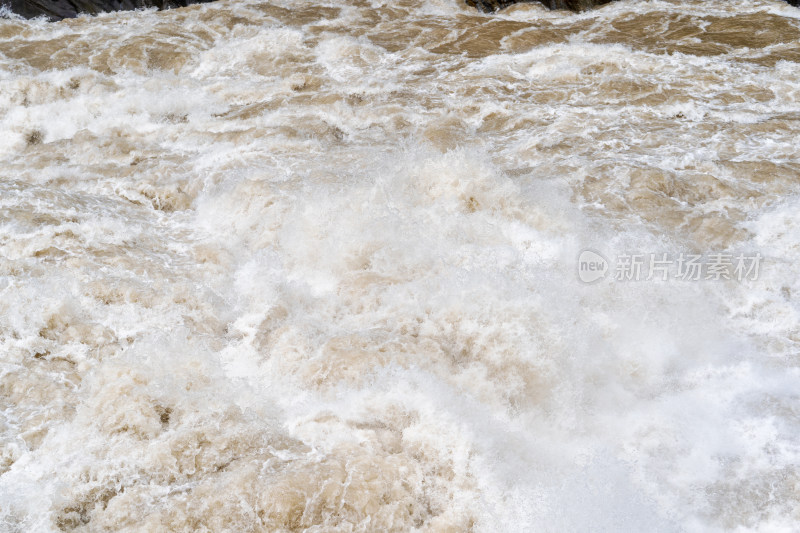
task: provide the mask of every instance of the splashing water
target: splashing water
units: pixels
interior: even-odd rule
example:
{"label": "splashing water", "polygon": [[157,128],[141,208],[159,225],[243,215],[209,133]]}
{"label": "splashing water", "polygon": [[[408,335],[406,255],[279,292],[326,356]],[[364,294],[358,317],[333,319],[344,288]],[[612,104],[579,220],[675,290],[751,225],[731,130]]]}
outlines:
{"label": "splashing water", "polygon": [[[800,525],[800,414],[798,407],[800,252],[797,138],[800,133],[800,11],[778,1],[624,0],[578,16],[523,4],[487,17],[454,0],[346,2],[224,0],[179,10],[117,13],[53,23],[0,18],[0,530],[6,531],[795,531]],[[588,247],[610,260],[623,254],[758,253],[764,259],[753,279],[601,281],[585,285],[576,274],[576,257]]]}

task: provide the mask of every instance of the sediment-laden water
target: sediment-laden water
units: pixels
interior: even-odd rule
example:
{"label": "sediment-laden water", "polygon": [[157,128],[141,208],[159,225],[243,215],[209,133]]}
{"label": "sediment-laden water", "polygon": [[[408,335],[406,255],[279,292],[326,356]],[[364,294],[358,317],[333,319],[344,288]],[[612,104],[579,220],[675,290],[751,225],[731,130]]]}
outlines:
{"label": "sediment-laden water", "polygon": [[[800,10],[773,0],[700,1],[626,0],[578,15],[523,4],[494,15],[478,14],[457,0],[345,2],[227,0],[178,10],[117,13],[53,23],[0,18],[0,531],[19,531],[418,531],[441,532],[796,531],[800,525],[800,304],[800,64]],[[608,270],[588,284],[578,259],[584,249]],[[682,276],[681,256],[700,256],[700,276]],[[656,257],[669,262],[664,275],[651,271]],[[713,275],[713,266],[725,263],[728,275]],[[644,258],[641,273],[624,268]]]}

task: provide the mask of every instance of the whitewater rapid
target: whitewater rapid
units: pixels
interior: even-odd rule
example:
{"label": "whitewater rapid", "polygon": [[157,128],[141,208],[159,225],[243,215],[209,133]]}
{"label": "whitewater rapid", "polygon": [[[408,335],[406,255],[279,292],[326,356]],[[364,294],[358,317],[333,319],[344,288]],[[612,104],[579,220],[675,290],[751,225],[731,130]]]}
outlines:
{"label": "whitewater rapid", "polygon": [[[583,14],[552,12],[531,3],[484,16],[455,0],[313,2],[309,0],[224,0],[177,10],[116,13],[52,23],[0,18],[0,528],[3,532],[106,531],[419,531],[442,532],[796,531],[800,526],[800,305],[800,159],[800,10],[776,0],[623,0]],[[621,257],[716,253],[760,258],[758,274],[742,279],[627,279],[615,275]],[[587,249],[609,262],[606,275],[592,283],[582,281],[578,258]]]}

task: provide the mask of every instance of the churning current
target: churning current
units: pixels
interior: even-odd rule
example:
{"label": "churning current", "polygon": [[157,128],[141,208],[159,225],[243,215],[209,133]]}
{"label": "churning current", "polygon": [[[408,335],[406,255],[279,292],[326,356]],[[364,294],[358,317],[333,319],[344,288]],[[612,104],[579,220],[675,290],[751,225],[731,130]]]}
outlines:
{"label": "churning current", "polygon": [[182,9],[117,13],[55,22],[0,18],[0,529],[4,532],[599,532],[791,532],[800,529],[800,156],[800,10],[777,0],[623,0],[586,13],[552,12],[530,3],[485,16],[457,0],[265,0],[226,0]]}

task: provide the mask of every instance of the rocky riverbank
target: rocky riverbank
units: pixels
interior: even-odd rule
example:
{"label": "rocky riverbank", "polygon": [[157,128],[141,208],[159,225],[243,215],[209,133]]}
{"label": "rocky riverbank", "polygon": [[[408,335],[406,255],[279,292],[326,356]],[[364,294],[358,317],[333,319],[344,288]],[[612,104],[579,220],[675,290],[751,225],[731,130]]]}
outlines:
{"label": "rocky riverbank", "polygon": [[0,0],[0,5],[7,6],[11,12],[18,14],[26,18],[46,17],[51,20],[55,21],[67,18],[73,18],[81,14],[96,14],[104,12],[139,9],[155,7],[159,9],[167,9],[208,2],[213,0]]}
{"label": "rocky riverbank", "polygon": [[[610,2],[614,0],[540,0],[541,3],[551,9],[567,9],[575,11],[581,11]],[[466,0],[467,4],[476,8],[484,12],[492,12],[520,2],[519,0]]]}
{"label": "rocky riverbank", "polygon": [[[58,20],[75,17],[80,14],[95,14],[105,12],[155,7],[159,9],[167,9],[208,2],[214,0],[0,0],[0,5],[7,6],[11,12],[18,14],[26,18],[32,18],[44,16],[52,20]],[[537,0],[550,9],[566,9],[574,11],[583,11],[615,0]],[[466,4],[487,13],[496,11],[517,3],[531,2],[536,0],[465,0]],[[784,0],[792,5],[800,7],[800,0]]]}

